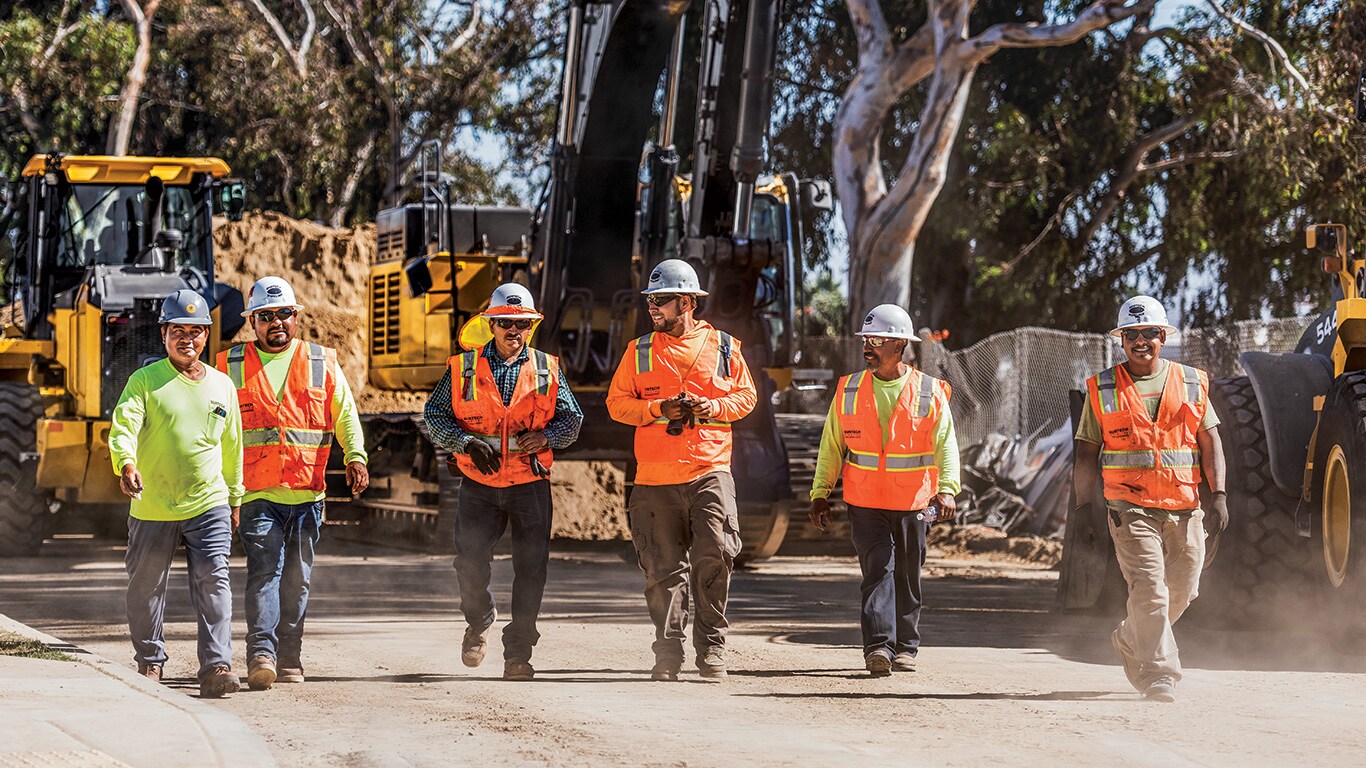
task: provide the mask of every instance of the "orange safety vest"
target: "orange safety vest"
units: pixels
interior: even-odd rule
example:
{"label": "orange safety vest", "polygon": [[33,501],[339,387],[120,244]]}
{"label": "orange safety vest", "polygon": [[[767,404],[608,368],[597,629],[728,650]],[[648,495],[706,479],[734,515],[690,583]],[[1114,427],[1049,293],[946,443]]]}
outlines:
{"label": "orange safety vest", "polygon": [[878,418],[871,372],[866,370],[840,377],[837,392],[841,403],[836,413],[847,451],[842,475],[844,500],[850,504],[866,508],[905,511],[924,509],[937,492],[939,484],[939,469],[935,461],[934,432],[940,415],[948,406],[951,390],[949,384],[913,368],[889,419],[885,443]]}
{"label": "orange safety vest", "polygon": [[218,353],[216,367],[229,376],[237,390],[243,430],[243,479],[246,490],[255,491],[278,487],[302,490],[324,491],[326,469],[333,439],[334,424],[331,406],[336,387],[336,351],[310,341],[294,353],[284,387],[278,399],[266,374],[255,343],[247,342]]}
{"label": "orange safety vest", "polygon": [[[470,456],[463,452],[455,454],[456,463],[466,477],[486,486],[504,487],[542,480],[532,472],[529,458],[517,448],[516,435],[524,430],[542,431],[554,416],[559,385],[559,368],[557,359],[539,350],[529,349],[530,359],[521,366],[511,399],[505,407],[488,361],[479,348],[448,358],[452,387],[451,401],[453,413],[462,429],[498,449],[502,458],[499,470],[490,476],[479,472]],[[553,465],[553,452],[548,447],[535,455],[548,470]]]}
{"label": "orange safety vest", "polygon": [[[733,377],[731,357],[739,352],[739,342],[729,334],[713,328],[707,335],[699,355],[687,370],[674,370],[660,362],[655,343],[658,333],[652,332],[634,340],[628,345],[622,365],[634,363],[633,388],[645,400],[665,399],[684,392],[693,397],[717,399],[730,395],[737,385]],[[636,427],[634,442],[635,455],[638,463],[677,467],[678,471],[670,484],[687,482],[697,476],[696,468],[729,469],[732,451],[731,423],[712,419],[697,419],[695,427],[676,436],[667,434],[668,419],[661,416],[649,424]]]}
{"label": "orange safety vest", "polygon": [[1102,429],[1103,439],[1100,461],[1105,497],[1169,511],[1193,510],[1199,506],[1198,486],[1201,479],[1200,454],[1196,437],[1208,409],[1208,377],[1203,371],[1177,363],[1169,363],[1156,422],[1151,419],[1132,379],[1123,365],[1105,370],[1087,380],[1091,405]]}

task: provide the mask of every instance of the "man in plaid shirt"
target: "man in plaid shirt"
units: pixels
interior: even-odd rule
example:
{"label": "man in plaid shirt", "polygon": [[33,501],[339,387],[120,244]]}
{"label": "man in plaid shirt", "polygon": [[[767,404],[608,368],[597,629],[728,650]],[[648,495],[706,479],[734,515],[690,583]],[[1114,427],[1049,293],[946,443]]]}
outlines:
{"label": "man in plaid shirt", "polygon": [[503,631],[505,680],[531,680],[534,674],[530,655],[539,638],[536,623],[545,586],[552,513],[549,477],[554,451],[568,447],[576,439],[584,417],[554,357],[526,345],[542,317],[535,309],[531,294],[525,287],[511,283],[496,288],[487,311],[471,319],[460,332],[460,345],[468,351],[451,357],[425,408],[424,416],[432,441],[450,453],[449,470],[464,476],[457,500],[455,538],[457,571],[463,613],[468,624],[462,646],[462,662],[473,668],[482,663],[496,613],[489,584],[493,547],[511,522],[514,566],[512,618]]}

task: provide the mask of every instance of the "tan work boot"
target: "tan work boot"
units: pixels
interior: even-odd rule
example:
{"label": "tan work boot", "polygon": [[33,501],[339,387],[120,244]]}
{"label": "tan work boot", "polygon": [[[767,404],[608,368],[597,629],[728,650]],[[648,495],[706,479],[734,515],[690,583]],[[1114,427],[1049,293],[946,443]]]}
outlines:
{"label": "tan work boot", "polygon": [[267,655],[262,654],[254,656],[249,662],[247,680],[250,690],[266,690],[271,688],[277,677],[277,668],[275,659]]}
{"label": "tan work boot", "polygon": [[139,674],[156,683],[160,683],[162,675],[163,667],[161,664],[151,663],[140,663],[138,670]]}
{"label": "tan work boot", "polygon": [[1144,693],[1145,698],[1149,700],[1167,703],[1176,701],[1175,690],[1175,680],[1172,676],[1164,675],[1154,680],[1147,688]]}
{"label": "tan work boot", "polygon": [[528,660],[512,659],[507,659],[505,663],[503,678],[510,681],[531,681],[534,677],[534,669]]}
{"label": "tan work boot", "polygon": [[471,625],[465,631],[462,646],[462,662],[465,666],[473,668],[480,666],[486,654],[489,636],[494,624],[490,623],[488,627],[477,629]]}
{"label": "tan work boot", "polygon": [[722,646],[712,646],[703,654],[699,656],[696,663],[701,677],[711,679],[723,679],[728,676]]}
{"label": "tan work boot", "polygon": [[890,653],[884,650],[876,650],[865,655],[865,666],[871,677],[882,677],[890,675],[893,661]]}
{"label": "tan work boot", "polygon": [[226,664],[219,664],[212,667],[210,671],[202,676],[200,682],[200,696],[206,698],[219,698],[240,690],[240,683],[237,677]]}
{"label": "tan work boot", "polygon": [[893,671],[904,672],[916,672],[916,657],[909,652],[904,651],[896,654],[891,667]]}
{"label": "tan work boot", "polygon": [[291,659],[280,663],[275,681],[277,683],[301,683],[305,682],[305,675],[300,661]]}

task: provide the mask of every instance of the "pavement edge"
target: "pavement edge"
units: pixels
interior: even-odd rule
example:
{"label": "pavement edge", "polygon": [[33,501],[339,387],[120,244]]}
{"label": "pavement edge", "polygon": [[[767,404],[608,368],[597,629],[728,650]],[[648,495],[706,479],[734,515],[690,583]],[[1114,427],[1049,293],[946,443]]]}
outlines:
{"label": "pavement edge", "polygon": [[149,696],[166,705],[185,713],[199,724],[205,739],[213,745],[220,766],[277,766],[276,761],[263,739],[236,716],[190,696],[168,689],[147,679],[130,669],[80,647],[41,632],[0,612],[0,631],[10,632],[44,644],[56,650],[73,655],[80,662],[124,684],[138,694]]}

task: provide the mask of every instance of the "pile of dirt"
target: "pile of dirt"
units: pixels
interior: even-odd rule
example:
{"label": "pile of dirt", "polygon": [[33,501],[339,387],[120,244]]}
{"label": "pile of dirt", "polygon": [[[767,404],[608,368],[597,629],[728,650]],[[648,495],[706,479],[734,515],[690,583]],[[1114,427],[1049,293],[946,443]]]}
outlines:
{"label": "pile of dirt", "polygon": [[[425,406],[428,393],[390,390],[373,387],[368,383],[368,329],[367,306],[370,268],[377,249],[375,225],[368,224],[352,228],[332,228],[270,212],[252,212],[239,222],[215,219],[216,278],[241,290],[244,296],[258,278],[273,274],[288,280],[305,310],[299,325],[301,338],[336,348],[340,366],[353,389],[361,413],[417,413]],[[606,540],[626,538],[627,527],[624,500],[624,469],[607,462],[557,462],[551,487],[555,503],[554,536],[580,540]],[[243,341],[255,338],[251,330],[245,326],[235,340]]]}
{"label": "pile of dirt", "polygon": [[980,525],[959,526],[931,526],[927,542],[929,547],[945,558],[966,557],[1027,563],[1055,567],[1060,563],[1062,554],[1062,542],[1035,536],[1009,536],[997,529]]}
{"label": "pile of dirt", "polygon": [[[359,409],[364,413],[417,412],[425,405],[426,393],[384,390],[368,386],[367,338],[368,334],[367,303],[370,267],[376,251],[375,225],[368,224],[352,228],[334,228],[295,219],[275,212],[252,212],[239,222],[215,219],[215,278],[242,290],[244,297],[257,278],[275,274],[289,281],[299,302],[307,308],[299,324],[301,338],[335,348],[343,371],[356,396]],[[236,341],[254,338],[251,330],[244,326]]]}

